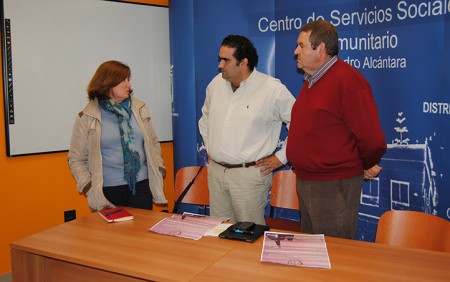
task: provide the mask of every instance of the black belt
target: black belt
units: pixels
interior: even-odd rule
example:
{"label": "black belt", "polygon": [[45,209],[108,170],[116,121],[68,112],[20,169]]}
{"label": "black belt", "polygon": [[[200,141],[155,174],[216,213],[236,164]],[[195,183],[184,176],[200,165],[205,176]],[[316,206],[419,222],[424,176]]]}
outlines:
{"label": "black belt", "polygon": [[222,162],[215,162],[218,164],[224,167],[229,169],[234,168],[246,168],[257,165],[256,164],[256,161],[253,161],[251,162],[239,164],[230,164]]}

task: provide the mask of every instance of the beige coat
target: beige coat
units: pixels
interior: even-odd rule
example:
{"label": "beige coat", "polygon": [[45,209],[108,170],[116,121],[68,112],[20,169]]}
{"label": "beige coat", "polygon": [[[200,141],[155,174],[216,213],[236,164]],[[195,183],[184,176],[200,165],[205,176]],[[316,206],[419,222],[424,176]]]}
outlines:
{"label": "beige coat", "polygon": [[[77,183],[78,192],[85,192],[87,197],[89,206],[92,211],[97,211],[109,207],[115,207],[105,197],[103,193],[103,183],[102,158],[100,146],[101,130],[101,113],[97,100],[91,100],[78,115],[74,125],[68,157],[69,167]],[[148,169],[148,174],[150,187],[153,197],[153,201],[158,204],[166,204],[167,200],[165,197],[163,189],[163,177],[165,173],[165,169],[162,158],[160,144],[151,120],[150,113],[145,103],[132,97],[132,109],[144,137],[144,144]],[[91,182],[91,188],[87,191],[82,190]]]}

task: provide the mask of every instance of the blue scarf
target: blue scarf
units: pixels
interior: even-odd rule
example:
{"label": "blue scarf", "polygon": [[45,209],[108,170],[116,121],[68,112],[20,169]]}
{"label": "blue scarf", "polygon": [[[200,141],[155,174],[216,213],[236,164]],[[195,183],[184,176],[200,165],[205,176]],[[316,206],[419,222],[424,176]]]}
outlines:
{"label": "blue scarf", "polygon": [[102,109],[117,116],[122,148],[124,163],[124,179],[128,184],[133,196],[136,192],[135,187],[137,180],[137,174],[141,168],[140,157],[134,145],[135,136],[132,128],[130,124],[130,120],[132,116],[131,103],[131,99],[129,98],[119,103],[113,100],[99,100],[99,104]]}

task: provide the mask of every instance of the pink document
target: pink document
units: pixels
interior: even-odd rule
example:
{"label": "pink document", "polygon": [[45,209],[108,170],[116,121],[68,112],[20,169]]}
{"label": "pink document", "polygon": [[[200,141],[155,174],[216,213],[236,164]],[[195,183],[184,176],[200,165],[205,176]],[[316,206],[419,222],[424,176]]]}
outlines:
{"label": "pink document", "polygon": [[317,234],[313,235],[309,234],[304,234],[282,233],[265,231],[263,246],[261,257],[261,262],[266,262],[304,267],[331,268],[325,240],[323,234]]}
{"label": "pink document", "polygon": [[197,240],[198,240],[208,231],[214,228],[221,223],[228,220],[227,218],[223,218],[213,217],[202,215],[190,213],[183,213],[182,215],[176,214],[170,217],[163,219],[148,230],[161,234],[174,236]]}

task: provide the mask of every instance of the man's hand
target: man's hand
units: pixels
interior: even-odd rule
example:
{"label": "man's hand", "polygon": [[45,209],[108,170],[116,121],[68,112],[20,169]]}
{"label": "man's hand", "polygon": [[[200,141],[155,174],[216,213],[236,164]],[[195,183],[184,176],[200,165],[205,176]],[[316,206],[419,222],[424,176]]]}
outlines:
{"label": "man's hand", "polygon": [[271,154],[273,155],[268,156],[257,161],[256,162],[256,167],[260,168],[260,170],[264,175],[264,176],[269,174],[274,170],[282,166],[284,164],[274,155],[276,154]]}
{"label": "man's hand", "polygon": [[383,168],[378,165],[374,165],[373,167],[369,168],[370,169],[364,171],[364,178],[367,179],[371,179],[377,176],[378,176],[382,169]]}

